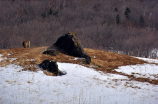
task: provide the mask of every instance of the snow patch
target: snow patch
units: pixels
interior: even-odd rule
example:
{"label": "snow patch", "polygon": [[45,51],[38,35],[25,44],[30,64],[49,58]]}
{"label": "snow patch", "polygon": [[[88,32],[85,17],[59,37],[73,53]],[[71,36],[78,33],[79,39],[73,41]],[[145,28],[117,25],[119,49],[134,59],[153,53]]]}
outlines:
{"label": "snow patch", "polygon": [[150,63],[158,63],[158,59],[152,59],[139,57],[134,57],[145,61],[146,61]]}
{"label": "snow patch", "polygon": [[[37,72],[26,71],[22,71],[23,67],[18,66],[13,64],[11,64],[6,67],[0,67],[0,80],[1,78],[0,85],[0,104],[8,104],[13,103],[18,104],[22,103],[23,104],[51,104],[49,103],[56,104],[116,104],[156,104],[158,101],[158,85],[152,85],[148,83],[144,82],[131,81],[125,76],[121,75],[98,72],[94,69],[85,67],[80,65],[67,63],[57,63],[60,70],[65,70],[67,73],[67,75],[61,76],[47,76],[40,70]],[[145,65],[130,66],[126,66],[121,70],[122,67],[116,70],[120,70],[127,74],[131,74],[131,72],[136,71],[141,74],[152,74],[157,73],[157,66],[153,65],[149,65],[145,64]],[[124,71],[129,70],[126,72]]]}

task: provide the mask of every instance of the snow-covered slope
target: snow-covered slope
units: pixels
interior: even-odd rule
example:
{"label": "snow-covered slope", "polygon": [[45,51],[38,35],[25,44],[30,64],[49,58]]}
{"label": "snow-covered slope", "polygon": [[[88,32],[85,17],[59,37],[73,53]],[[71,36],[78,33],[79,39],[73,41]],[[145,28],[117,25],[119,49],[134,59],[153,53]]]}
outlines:
{"label": "snow-covered slope", "polygon": [[[58,63],[59,69],[67,71],[67,75],[61,76],[48,76],[43,73],[40,69],[36,72],[26,71],[22,71],[22,67],[12,64],[11,64],[6,67],[0,67],[0,104],[157,104],[158,100],[158,85],[154,85],[146,82],[140,82],[132,80],[125,76],[116,74],[104,73],[93,70],[95,69],[85,67],[77,64],[63,63]],[[134,74],[136,76],[147,77],[153,79],[157,79],[158,73],[158,66],[153,64],[145,64],[141,65],[123,66],[114,70],[130,75]]]}

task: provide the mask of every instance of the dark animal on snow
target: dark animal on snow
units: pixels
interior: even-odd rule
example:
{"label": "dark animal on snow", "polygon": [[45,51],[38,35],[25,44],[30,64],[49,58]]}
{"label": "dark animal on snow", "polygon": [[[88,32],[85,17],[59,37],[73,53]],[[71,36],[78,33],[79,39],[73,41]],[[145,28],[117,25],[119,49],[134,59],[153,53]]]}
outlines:
{"label": "dark animal on snow", "polygon": [[30,42],[31,41],[27,40],[22,43],[24,48],[29,48],[30,46]]}
{"label": "dark animal on snow", "polygon": [[43,69],[44,70],[46,70],[56,75],[63,75],[68,74],[64,71],[60,71],[58,68],[57,62],[56,61],[44,60],[40,65],[39,63],[39,67]]}

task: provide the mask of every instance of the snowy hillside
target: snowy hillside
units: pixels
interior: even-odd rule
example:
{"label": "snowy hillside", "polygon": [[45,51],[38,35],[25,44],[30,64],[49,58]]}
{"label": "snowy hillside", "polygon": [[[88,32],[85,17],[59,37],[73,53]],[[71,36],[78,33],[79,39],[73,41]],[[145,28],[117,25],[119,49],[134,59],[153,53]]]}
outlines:
{"label": "snowy hillside", "polygon": [[[37,72],[27,71],[22,71],[23,67],[14,64],[10,64],[4,67],[0,67],[0,104],[157,104],[158,100],[158,85],[154,84],[151,84],[147,82],[143,82],[130,79],[127,75],[132,75],[136,77],[141,77],[145,78],[158,80],[158,65],[154,64],[147,63],[139,65],[134,65],[122,66],[114,70],[117,72],[125,73],[121,75],[109,73],[104,73],[100,71],[96,71],[95,69],[89,68],[76,64],[68,63],[64,63],[58,62],[59,69],[67,71],[68,74],[63,76],[48,76],[43,73],[39,68]],[[147,61],[152,61],[149,59],[144,59]],[[1,56],[0,60],[4,59]],[[158,60],[151,60],[155,62]]]}

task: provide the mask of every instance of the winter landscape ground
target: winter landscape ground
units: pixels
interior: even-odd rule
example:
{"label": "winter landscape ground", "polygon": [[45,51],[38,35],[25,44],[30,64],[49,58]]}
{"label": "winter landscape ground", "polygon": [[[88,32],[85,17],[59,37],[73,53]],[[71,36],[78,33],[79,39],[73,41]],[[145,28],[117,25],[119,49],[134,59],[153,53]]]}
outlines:
{"label": "winter landscape ground", "polygon": [[[108,52],[96,50],[89,49],[85,49],[85,52],[92,57],[92,61],[90,65],[84,64],[84,60],[71,56],[65,55],[61,53],[57,56],[44,55],[40,53],[46,49],[46,47],[40,47],[36,48],[23,49],[21,48],[4,50],[0,50],[0,99],[0,104],[157,104],[158,100],[158,59],[137,58],[129,56]],[[67,71],[67,75],[61,76],[53,76],[52,74],[45,72],[37,66],[45,59],[54,60],[58,62],[59,69]]]}

